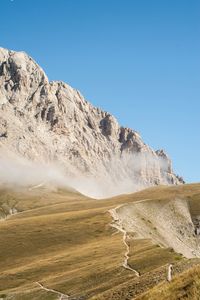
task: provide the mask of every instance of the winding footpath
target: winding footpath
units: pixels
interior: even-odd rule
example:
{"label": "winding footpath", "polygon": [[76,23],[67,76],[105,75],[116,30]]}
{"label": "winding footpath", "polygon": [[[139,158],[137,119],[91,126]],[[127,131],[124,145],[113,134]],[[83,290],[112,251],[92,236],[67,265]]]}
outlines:
{"label": "winding footpath", "polygon": [[53,289],[51,289],[44,287],[44,285],[38,282],[35,283],[40,286],[40,288],[48,292],[51,292],[55,294],[60,298],[57,299],[62,300],[68,300],[70,296],[62,293]]}
{"label": "winding footpath", "polygon": [[123,242],[126,248],[126,251],[124,255],[124,260],[122,266],[126,269],[131,271],[134,272],[137,277],[141,276],[140,275],[138,271],[132,268],[128,265],[129,254],[130,250],[129,246],[127,243],[128,234],[124,228],[123,229],[122,223],[118,215],[117,210],[118,209],[122,206],[124,205],[122,204],[113,209],[111,209],[108,211],[113,219],[113,222],[109,225],[112,227],[116,229],[120,232],[123,233]]}

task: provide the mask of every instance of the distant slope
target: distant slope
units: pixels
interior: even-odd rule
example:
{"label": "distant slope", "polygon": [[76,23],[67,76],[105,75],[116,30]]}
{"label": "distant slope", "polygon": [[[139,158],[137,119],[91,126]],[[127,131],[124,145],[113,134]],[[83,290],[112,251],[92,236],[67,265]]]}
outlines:
{"label": "distant slope", "polygon": [[131,268],[138,270],[140,277],[136,276],[135,272],[124,268],[123,264],[127,250],[123,241],[123,234],[111,226],[112,220],[109,210],[117,207],[128,202],[134,203],[148,197],[150,203],[158,200],[163,201],[174,198],[181,197],[188,200],[192,214],[192,218],[197,216],[200,211],[200,184],[171,187],[157,187],[133,194],[104,200],[96,200],[88,198],[72,191],[60,190],[52,192],[44,189],[10,191],[6,190],[0,190],[0,205],[6,204],[11,206],[14,202],[17,214],[8,217],[0,222],[0,295],[6,299],[27,300],[33,299],[37,300],[54,299],[60,298],[58,292],[66,296],[62,299],[123,300],[133,298],[159,283],[166,280],[166,268],[169,263],[173,263],[176,274],[200,263],[199,259],[186,259],[169,248],[161,248],[150,239],[136,237],[134,233],[129,232],[126,241],[130,249],[128,263]]}

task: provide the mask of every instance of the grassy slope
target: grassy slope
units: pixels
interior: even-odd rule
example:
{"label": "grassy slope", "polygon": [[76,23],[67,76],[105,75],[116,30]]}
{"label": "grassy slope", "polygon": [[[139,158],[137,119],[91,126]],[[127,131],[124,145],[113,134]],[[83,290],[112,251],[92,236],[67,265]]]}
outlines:
{"label": "grassy slope", "polygon": [[199,300],[200,298],[200,266],[198,266],[190,269],[175,277],[174,278],[171,283],[164,283],[160,284],[144,294],[139,296],[136,300],[155,300],[159,299],[166,300],[170,299],[171,300],[183,299],[194,300]]}
{"label": "grassy slope", "polygon": [[[6,203],[8,207],[14,204],[21,213],[13,216],[4,221],[0,222],[0,294],[9,295],[14,295],[14,299],[58,299],[55,294],[40,289],[36,282],[41,282],[47,287],[55,289],[67,294],[77,297],[82,295],[87,299],[130,299],[135,294],[133,290],[134,284],[138,286],[138,280],[133,273],[121,267],[125,250],[121,233],[115,234],[115,230],[109,226],[111,218],[107,210],[121,203],[131,202],[143,199],[165,199],[177,196],[181,197],[186,196],[190,198],[191,209],[194,215],[199,208],[198,203],[200,192],[200,185],[188,185],[181,187],[166,187],[154,188],[130,195],[126,195],[105,200],[93,200],[74,192],[61,191],[55,192],[48,192],[44,190],[38,190],[26,192],[20,191],[16,192],[1,190],[0,195],[0,209]],[[169,249],[161,249],[147,240],[130,241],[130,264],[143,274],[139,282],[141,287],[139,292],[144,291],[148,285],[150,278],[149,272],[163,272],[163,265],[169,262],[176,262],[181,263],[179,256]]]}

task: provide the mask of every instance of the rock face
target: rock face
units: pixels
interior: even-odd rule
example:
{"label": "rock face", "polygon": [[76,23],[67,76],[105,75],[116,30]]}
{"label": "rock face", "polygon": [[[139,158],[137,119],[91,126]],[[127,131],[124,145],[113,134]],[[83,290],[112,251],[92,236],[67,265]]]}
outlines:
{"label": "rock face", "polygon": [[114,183],[122,187],[121,192],[133,191],[136,187],[141,187],[158,184],[179,184],[184,181],[173,173],[170,160],[163,150],[154,151],[144,143],[137,132],[128,128],[121,127],[112,115],[93,106],[85,100],[78,90],[74,89],[65,83],[56,81],[50,82],[42,69],[24,52],[15,52],[0,48],[0,149],[17,154],[30,160],[40,162],[59,162],[64,166],[67,172],[73,175],[77,173],[106,181],[108,186]]}

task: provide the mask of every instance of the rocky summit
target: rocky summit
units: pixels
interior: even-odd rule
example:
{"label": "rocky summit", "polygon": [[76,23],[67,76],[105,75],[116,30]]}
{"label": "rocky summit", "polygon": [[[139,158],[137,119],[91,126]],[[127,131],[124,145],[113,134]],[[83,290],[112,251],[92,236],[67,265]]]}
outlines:
{"label": "rocky summit", "polygon": [[100,196],[105,196],[134,191],[147,186],[162,184],[183,184],[183,179],[173,173],[171,161],[163,150],[155,151],[143,142],[139,134],[134,130],[120,126],[114,116],[92,105],[86,101],[79,91],[60,81],[49,81],[46,75],[33,59],[23,52],[10,51],[6,49],[0,48],[0,151],[3,159],[12,154],[19,157],[39,163],[43,163],[47,165],[51,163],[57,164],[63,168],[66,175],[74,178],[78,175],[82,178],[87,178],[93,180],[91,185],[104,186]]}

